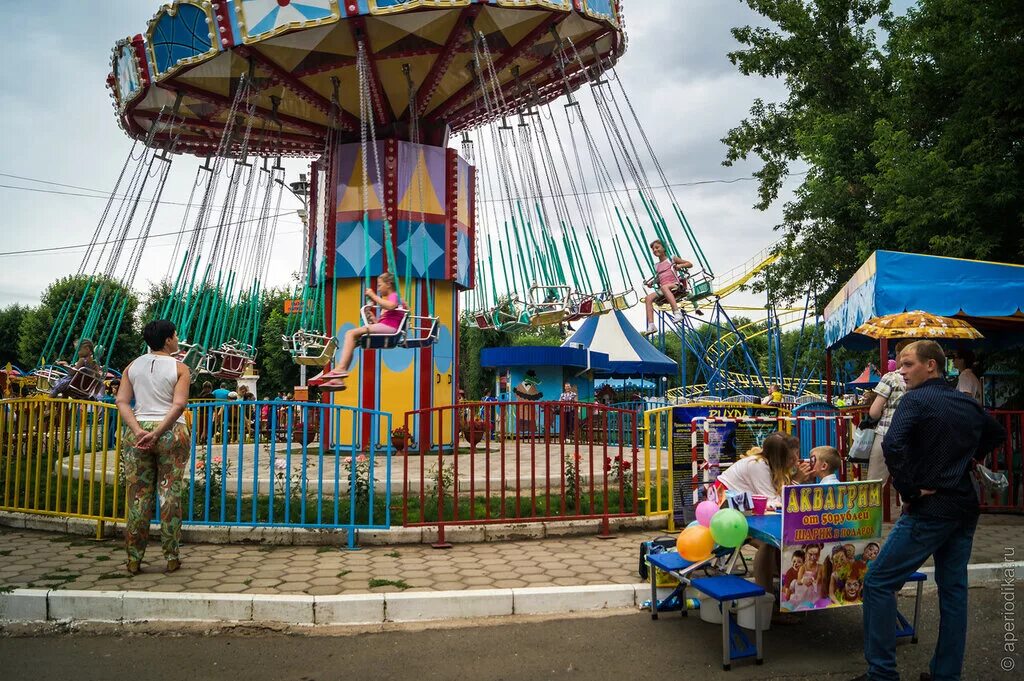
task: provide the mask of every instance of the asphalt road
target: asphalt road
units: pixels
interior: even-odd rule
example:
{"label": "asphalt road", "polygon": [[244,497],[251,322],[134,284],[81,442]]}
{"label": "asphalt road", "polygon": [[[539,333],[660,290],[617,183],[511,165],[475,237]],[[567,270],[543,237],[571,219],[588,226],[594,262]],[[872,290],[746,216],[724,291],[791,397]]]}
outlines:
{"label": "asphalt road", "polygon": [[[681,679],[703,681],[710,679],[848,679],[863,672],[859,607],[807,615],[802,623],[775,627],[766,635],[765,665],[739,660],[728,673],[720,668],[720,629],[693,617],[683,619],[669,613],[656,622],[636,610],[586,618],[481,621],[436,627],[394,625],[363,632],[271,631],[251,628],[167,627],[90,627],[86,629],[5,630],[0,638],[0,676],[4,681],[91,680],[203,681],[214,680],[332,681],[336,679],[399,679],[417,681],[464,679],[475,681],[562,679],[598,680]],[[993,680],[1020,678],[1022,642],[1012,654],[1004,651],[1004,597],[996,587],[970,591],[971,621],[964,679]],[[937,625],[937,601],[934,593],[925,593],[920,644],[901,643],[898,654],[903,678],[916,680],[931,656]],[[1015,633],[1023,642],[1024,608],[1019,609]],[[901,609],[912,613],[912,601],[901,599]],[[1000,667],[1015,664],[1014,672]]]}

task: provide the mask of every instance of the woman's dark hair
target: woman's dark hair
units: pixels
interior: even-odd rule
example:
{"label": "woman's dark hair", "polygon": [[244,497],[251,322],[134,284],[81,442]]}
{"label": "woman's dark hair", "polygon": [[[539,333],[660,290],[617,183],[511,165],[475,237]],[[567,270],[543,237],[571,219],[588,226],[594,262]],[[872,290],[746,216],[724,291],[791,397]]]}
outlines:
{"label": "woman's dark hair", "polygon": [[144,327],[143,334],[144,339],[148,347],[152,350],[161,350],[169,339],[176,333],[176,328],[173,323],[167,320],[155,320],[150,322]]}

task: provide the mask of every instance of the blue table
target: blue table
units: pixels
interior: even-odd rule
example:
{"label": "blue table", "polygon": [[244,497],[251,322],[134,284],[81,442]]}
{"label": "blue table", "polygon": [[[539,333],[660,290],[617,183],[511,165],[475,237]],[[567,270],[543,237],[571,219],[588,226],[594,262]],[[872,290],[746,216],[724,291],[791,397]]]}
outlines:
{"label": "blue table", "polygon": [[748,527],[748,537],[759,540],[765,543],[781,549],[782,539],[782,513],[770,513],[759,516],[753,515],[747,517]]}

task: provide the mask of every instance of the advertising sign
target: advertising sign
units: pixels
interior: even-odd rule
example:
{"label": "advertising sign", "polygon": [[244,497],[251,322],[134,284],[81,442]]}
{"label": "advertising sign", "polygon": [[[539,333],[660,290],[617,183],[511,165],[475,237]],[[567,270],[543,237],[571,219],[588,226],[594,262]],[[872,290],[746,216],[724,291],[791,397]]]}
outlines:
{"label": "advertising sign", "polygon": [[780,608],[789,611],[802,611],[861,604],[863,580],[870,563],[878,556],[882,542],[882,485],[880,481],[788,486],[783,489],[782,556]]}

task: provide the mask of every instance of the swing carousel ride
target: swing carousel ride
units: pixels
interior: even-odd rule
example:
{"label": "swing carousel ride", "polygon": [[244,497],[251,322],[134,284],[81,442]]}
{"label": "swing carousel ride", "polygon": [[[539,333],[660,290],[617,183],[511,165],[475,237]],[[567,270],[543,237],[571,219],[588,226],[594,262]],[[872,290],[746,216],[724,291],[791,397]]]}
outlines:
{"label": "swing carousel ride", "polygon": [[[627,43],[619,1],[615,0],[178,0],[159,9],[143,34],[119,41],[114,49],[108,81],[118,124],[134,142],[77,274],[86,281],[83,294],[60,309],[33,375],[39,390],[88,399],[99,391],[171,167],[187,155],[201,158],[155,315],[173,320],[180,332],[182,361],[198,376],[239,379],[255,359],[261,296],[281,210],[285,157],[311,158],[308,212],[300,282],[284,345],[296,363],[328,369],[338,358],[338,338],[367,322],[363,293],[383,271],[395,275],[403,319],[394,333],[363,335],[344,392],[333,393],[334,404],[398,413],[454,404],[460,315],[482,329],[510,329],[557,325],[636,306],[643,276],[655,272],[649,241],[659,239],[670,254],[680,254],[675,236],[681,233],[698,268],[681,276],[675,295],[683,311],[695,313],[714,299],[713,274],[615,69]],[[81,339],[94,343],[94,362],[80,358]],[[52,358],[70,356],[71,364],[49,364]],[[461,155],[448,143],[461,134]],[[673,328],[685,338],[685,322]]]}

